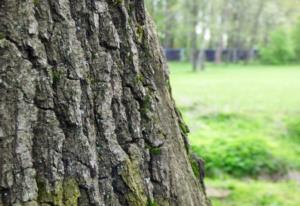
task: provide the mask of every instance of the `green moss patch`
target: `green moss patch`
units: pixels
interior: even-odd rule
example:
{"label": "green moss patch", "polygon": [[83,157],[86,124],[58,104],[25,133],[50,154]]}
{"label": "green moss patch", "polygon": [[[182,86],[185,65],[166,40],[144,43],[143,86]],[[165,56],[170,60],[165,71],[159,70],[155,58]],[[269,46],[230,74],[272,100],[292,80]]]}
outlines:
{"label": "green moss patch", "polygon": [[41,203],[50,203],[55,206],[73,206],[77,205],[78,199],[80,196],[80,192],[78,184],[74,178],[66,178],[65,180],[60,182],[56,182],[54,188],[50,188],[50,187],[45,181],[41,179],[37,180],[38,188],[38,202]]}

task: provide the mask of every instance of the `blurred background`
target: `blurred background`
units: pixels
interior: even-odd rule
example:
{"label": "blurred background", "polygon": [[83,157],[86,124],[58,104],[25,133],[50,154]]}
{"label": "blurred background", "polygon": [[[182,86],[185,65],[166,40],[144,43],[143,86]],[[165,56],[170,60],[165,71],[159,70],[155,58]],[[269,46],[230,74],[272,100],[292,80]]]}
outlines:
{"label": "blurred background", "polygon": [[294,0],[145,0],[148,12],[152,17],[157,27],[157,31],[166,56],[169,62],[172,91],[177,104],[191,130],[189,138],[193,152],[199,155],[206,163],[206,187],[214,206],[300,206],[300,0]]}

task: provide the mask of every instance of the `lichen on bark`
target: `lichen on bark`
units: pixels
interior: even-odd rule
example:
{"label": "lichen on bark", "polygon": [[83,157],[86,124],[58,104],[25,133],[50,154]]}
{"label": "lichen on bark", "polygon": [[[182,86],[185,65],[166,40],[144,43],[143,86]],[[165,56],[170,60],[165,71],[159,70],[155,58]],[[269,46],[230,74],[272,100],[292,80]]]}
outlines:
{"label": "lichen on bark", "polygon": [[207,199],[200,182],[194,175],[189,160],[187,136],[187,129],[173,101],[169,84],[168,69],[161,51],[153,24],[145,12],[144,1],[138,0],[1,0],[0,13],[0,152],[0,206],[110,206],[180,205],[189,206],[208,206]]}

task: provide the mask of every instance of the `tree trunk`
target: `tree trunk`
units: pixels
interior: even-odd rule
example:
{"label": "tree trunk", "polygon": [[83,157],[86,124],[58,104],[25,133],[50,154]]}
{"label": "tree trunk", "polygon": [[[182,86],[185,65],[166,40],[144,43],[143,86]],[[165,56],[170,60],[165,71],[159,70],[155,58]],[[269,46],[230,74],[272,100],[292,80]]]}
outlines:
{"label": "tree trunk", "polygon": [[100,0],[1,0],[0,11],[0,188],[0,206],[113,206],[126,205],[135,206],[158,205],[205,206],[209,204],[206,198],[202,181],[196,179],[189,161],[190,157],[186,137],[187,129],[174,105],[171,95],[167,67],[163,58],[151,21],[145,14],[143,1]]}
{"label": "tree trunk", "polygon": [[192,5],[189,5],[191,13],[191,34],[190,32],[191,40],[191,61],[194,73],[196,70],[197,72],[197,67],[198,49],[198,35],[196,29],[198,21],[198,14],[199,10],[198,8],[197,1],[195,0],[190,1],[192,2],[188,2]]}
{"label": "tree trunk", "polygon": [[202,48],[199,52],[199,55],[197,59],[198,59],[198,63],[197,64],[200,69],[201,70],[203,70],[201,71],[205,70],[205,59],[206,61],[205,54],[205,49]]}
{"label": "tree trunk", "polygon": [[248,47],[246,63],[252,62],[255,58],[256,57],[255,48],[256,45],[255,44],[257,43],[259,26],[259,21],[262,14],[263,13],[266,2],[264,1],[260,1],[257,11],[255,15],[253,25],[251,30],[250,43]]}
{"label": "tree trunk", "polygon": [[174,25],[176,25],[176,14],[173,8],[172,7],[178,2],[175,0],[165,0],[164,14],[165,14],[164,25],[165,25],[164,30],[164,38],[162,44],[164,48],[174,48],[174,29]]}
{"label": "tree trunk", "polygon": [[225,34],[228,29],[225,27],[227,26],[226,24],[228,20],[229,11],[228,7],[229,1],[224,1],[222,6],[221,13],[220,21],[219,26],[219,31],[217,42],[217,46],[215,54],[215,63],[217,64],[221,64],[223,60],[224,41],[224,32]]}
{"label": "tree trunk", "polygon": [[193,71],[196,72],[197,70],[197,64],[198,52],[197,41],[197,37],[196,39],[197,35],[196,32],[192,32],[191,45],[191,59]]}

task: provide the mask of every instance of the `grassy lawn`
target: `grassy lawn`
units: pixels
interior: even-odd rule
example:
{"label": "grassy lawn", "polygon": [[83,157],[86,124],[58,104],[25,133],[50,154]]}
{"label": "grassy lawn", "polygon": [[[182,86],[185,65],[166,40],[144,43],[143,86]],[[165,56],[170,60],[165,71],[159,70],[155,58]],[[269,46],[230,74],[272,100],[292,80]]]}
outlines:
{"label": "grassy lawn", "polygon": [[[300,185],[292,181],[287,181],[283,176],[290,171],[300,171],[300,66],[222,65],[209,65],[206,71],[193,73],[190,65],[186,63],[171,63],[170,66],[173,95],[185,119],[191,130],[190,141],[194,152],[198,153],[205,159],[209,177],[207,181],[208,187],[225,188],[230,191],[230,195],[223,199],[213,199],[214,205],[232,206],[237,205],[250,206],[300,206]],[[277,181],[257,180],[264,174],[268,176],[281,174],[282,178],[277,178]]]}
{"label": "grassy lawn", "polygon": [[245,66],[241,65],[215,66],[211,66],[204,72],[193,73],[190,65],[183,63],[174,63],[170,65],[171,71],[171,80],[175,98],[178,104],[184,107],[191,107],[200,104],[206,106],[206,111],[210,110],[242,112],[281,112],[300,113],[300,108],[299,106],[300,100],[299,90],[300,86],[300,66]]}
{"label": "grassy lawn", "polygon": [[300,189],[299,184],[290,181],[273,183],[269,181],[261,180],[262,181],[252,180],[242,180],[244,181],[234,179],[222,180],[210,180],[212,179],[206,181],[206,184],[218,188],[224,189],[230,191],[230,195],[226,198],[222,199],[212,199],[213,206],[299,206],[300,200]]}

